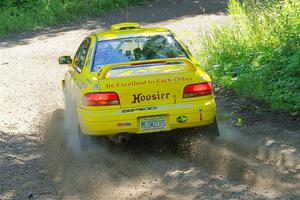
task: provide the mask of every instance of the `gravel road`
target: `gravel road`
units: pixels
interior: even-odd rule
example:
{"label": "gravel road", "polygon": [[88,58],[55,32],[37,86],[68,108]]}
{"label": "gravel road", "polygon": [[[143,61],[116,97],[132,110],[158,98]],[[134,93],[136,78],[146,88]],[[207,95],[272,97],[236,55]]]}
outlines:
{"label": "gravel road", "polygon": [[107,29],[112,24],[123,21],[137,21],[147,27],[167,27],[177,33],[191,48],[195,53],[197,40],[200,31],[209,31],[211,24],[226,24],[230,19],[224,14],[226,5],[224,1],[216,0],[207,1],[183,0],[157,0],[150,4],[129,8],[76,24],[54,27],[33,32],[10,36],[0,39],[0,189],[0,199],[147,199],[300,199],[300,126],[288,126],[283,119],[262,119],[246,125],[236,126],[228,117],[229,110],[227,104],[235,99],[225,100],[218,95],[220,130],[222,135],[213,144],[193,138],[175,144],[172,136],[149,135],[132,139],[126,144],[113,147],[99,141],[93,142],[87,151],[81,151],[77,139],[69,128],[64,110],[63,95],[59,84],[67,67],[57,65],[57,58],[62,55],[73,55],[84,37],[89,33]]}

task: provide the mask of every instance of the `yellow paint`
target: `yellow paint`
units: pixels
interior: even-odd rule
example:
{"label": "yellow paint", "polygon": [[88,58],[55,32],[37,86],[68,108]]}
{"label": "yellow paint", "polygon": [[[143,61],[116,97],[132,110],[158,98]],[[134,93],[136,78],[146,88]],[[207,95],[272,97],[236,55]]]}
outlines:
{"label": "yellow paint", "polygon": [[[65,75],[63,83],[68,95],[72,95],[72,99],[77,111],[80,126],[84,134],[91,135],[113,135],[121,133],[129,133],[138,134],[143,133],[139,127],[139,119],[152,116],[164,116],[166,120],[166,131],[181,128],[194,127],[206,125],[213,123],[216,114],[216,107],[213,95],[189,98],[183,98],[183,91],[185,86],[191,84],[205,82],[211,82],[210,77],[202,69],[195,59],[176,35],[167,29],[161,28],[140,28],[135,24],[119,24],[112,27],[112,31],[103,32],[92,34],[87,37],[91,39],[90,45],[81,73],[76,68],[75,60],[74,59]],[[172,34],[187,54],[189,58],[179,58],[163,59],[171,64],[142,68],[135,68],[116,70],[112,69],[122,66],[129,66],[134,63],[140,63],[141,61],[108,65],[102,67],[100,72],[91,72],[91,62],[95,45],[97,41],[130,36],[143,35],[153,35],[162,33]],[[83,95],[92,92],[116,92],[120,98],[120,105],[106,106],[87,106],[83,105]],[[183,123],[176,122],[178,116],[183,116],[187,117],[187,121]],[[119,30],[125,26],[133,26],[138,27],[133,29]],[[200,114],[199,110],[201,110],[202,119],[200,119]],[[162,61],[158,59],[153,61]]]}

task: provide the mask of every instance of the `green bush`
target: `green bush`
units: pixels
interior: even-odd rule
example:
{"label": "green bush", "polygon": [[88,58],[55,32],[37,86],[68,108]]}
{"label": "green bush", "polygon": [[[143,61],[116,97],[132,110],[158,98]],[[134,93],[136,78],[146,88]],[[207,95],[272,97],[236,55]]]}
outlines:
{"label": "green bush", "polygon": [[89,16],[98,15],[111,10],[118,9],[126,6],[138,4],[145,1],[135,0],[85,0],[87,1],[79,0],[40,0],[36,1],[26,0],[0,0],[0,36],[6,35],[6,34],[14,32],[20,32],[30,30],[37,28],[74,20],[82,18]]}
{"label": "green bush", "polygon": [[229,26],[214,27],[211,34],[204,34],[201,38],[203,48],[199,53],[199,57],[202,64],[211,74],[216,81],[225,87],[236,90],[241,95],[268,102],[274,108],[294,112],[300,111],[300,4],[298,0],[268,0],[253,2],[255,1],[244,1],[241,3],[237,0],[230,0],[228,4],[228,12],[232,20]]}

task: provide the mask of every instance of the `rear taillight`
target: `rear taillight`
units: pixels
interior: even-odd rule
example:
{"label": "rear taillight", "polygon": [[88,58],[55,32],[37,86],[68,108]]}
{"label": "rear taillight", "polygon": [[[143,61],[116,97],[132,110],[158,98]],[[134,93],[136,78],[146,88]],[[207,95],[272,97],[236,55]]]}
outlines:
{"label": "rear taillight", "polygon": [[103,93],[89,93],[84,95],[83,100],[84,105],[89,106],[105,106],[114,105],[118,105],[120,104],[119,97],[116,93],[112,92],[105,92]]}
{"label": "rear taillight", "polygon": [[142,65],[157,64],[162,64],[166,62],[164,61],[150,61],[148,62],[139,62],[130,64],[133,66],[138,65]]}
{"label": "rear taillight", "polygon": [[184,88],[184,92],[183,96],[184,98],[195,97],[201,96],[208,95],[212,94],[212,87],[211,83],[201,83],[197,84],[188,85]]}

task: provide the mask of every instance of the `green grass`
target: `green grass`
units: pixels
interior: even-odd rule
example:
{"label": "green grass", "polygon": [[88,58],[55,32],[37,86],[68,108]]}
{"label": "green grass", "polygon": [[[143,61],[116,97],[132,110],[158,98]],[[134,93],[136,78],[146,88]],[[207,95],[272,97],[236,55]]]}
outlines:
{"label": "green grass", "polygon": [[230,0],[228,4],[228,14],[232,19],[232,23],[228,26],[214,27],[211,34],[202,34],[201,41],[203,47],[199,53],[199,58],[202,64],[209,72],[213,77],[215,81],[223,86],[237,91],[240,95],[267,102],[274,108],[296,113],[300,111],[300,2],[297,0],[261,0],[254,3],[251,1],[244,1],[241,3],[236,0]]}
{"label": "green grass", "polygon": [[99,15],[106,12],[113,10],[122,8],[131,5],[135,5],[145,1],[146,0],[40,0],[36,1],[26,0],[0,0],[0,36],[6,35],[10,33],[27,31],[42,27],[48,26],[65,22],[77,20],[90,16]]}

